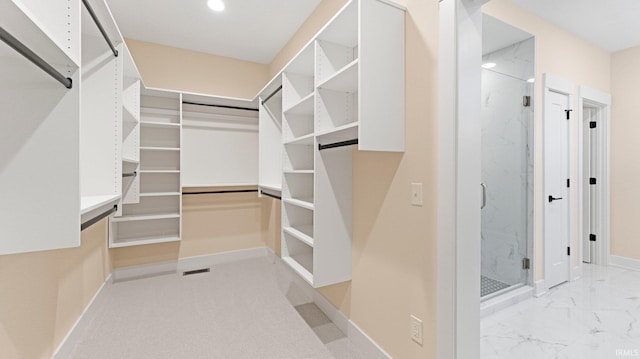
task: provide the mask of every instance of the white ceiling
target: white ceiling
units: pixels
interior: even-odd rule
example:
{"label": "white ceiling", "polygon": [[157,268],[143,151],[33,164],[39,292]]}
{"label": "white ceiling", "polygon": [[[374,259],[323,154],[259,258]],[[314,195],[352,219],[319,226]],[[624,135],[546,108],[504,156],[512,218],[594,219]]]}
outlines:
{"label": "white ceiling", "polygon": [[515,3],[554,24],[608,51],[613,52],[640,45],[640,0],[511,0]]}
{"label": "white ceiling", "polygon": [[277,54],[317,6],[321,0],[224,0],[226,8],[223,12],[215,13],[207,7],[207,0],[106,0],[124,37],[186,49],[235,58],[265,64],[270,63]]}

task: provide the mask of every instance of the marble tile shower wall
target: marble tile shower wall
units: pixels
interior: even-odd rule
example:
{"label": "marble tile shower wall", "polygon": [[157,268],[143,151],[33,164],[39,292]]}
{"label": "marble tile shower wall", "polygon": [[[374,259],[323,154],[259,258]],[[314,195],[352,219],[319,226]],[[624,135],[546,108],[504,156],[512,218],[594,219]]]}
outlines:
{"label": "marble tile shower wall", "polygon": [[482,242],[481,265],[482,275],[512,285],[525,281],[526,274],[522,269],[522,258],[527,256],[529,250],[530,226],[532,219],[531,199],[532,195],[533,161],[531,155],[533,107],[523,107],[523,96],[533,94],[533,84],[526,81],[534,75],[534,42],[532,38],[483,56],[483,63],[496,62],[495,68],[482,70],[482,179],[487,187],[487,205],[482,211]]}

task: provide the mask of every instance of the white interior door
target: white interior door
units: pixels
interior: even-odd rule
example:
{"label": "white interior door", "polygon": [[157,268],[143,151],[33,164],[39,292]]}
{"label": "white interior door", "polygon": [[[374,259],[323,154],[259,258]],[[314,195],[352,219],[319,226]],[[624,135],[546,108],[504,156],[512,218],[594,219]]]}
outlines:
{"label": "white interior door", "polygon": [[546,283],[549,288],[569,280],[569,202],[567,185],[569,162],[569,148],[568,144],[569,124],[566,111],[570,108],[570,96],[547,89],[545,95],[544,132],[544,191],[545,199],[544,230],[545,276]]}

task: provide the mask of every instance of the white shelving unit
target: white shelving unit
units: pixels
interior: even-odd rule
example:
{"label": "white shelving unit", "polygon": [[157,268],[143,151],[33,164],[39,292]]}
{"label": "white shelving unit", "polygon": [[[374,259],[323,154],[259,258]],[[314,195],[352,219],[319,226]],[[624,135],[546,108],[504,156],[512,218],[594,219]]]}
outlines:
{"label": "white shelving unit", "polygon": [[140,202],[140,178],[138,174],[140,170],[140,104],[141,82],[139,72],[127,47],[125,43],[120,54],[123,58],[123,72],[124,76],[122,90],[123,118],[122,129],[123,127],[122,150],[122,169],[123,173],[134,174],[134,176],[123,177],[122,190],[122,198],[118,206],[119,210],[117,215],[121,215],[121,209],[124,204],[132,204]]}
{"label": "white shelving unit", "polygon": [[[351,0],[284,69],[281,75],[282,89],[281,141],[278,146],[271,141],[278,136],[267,126],[261,127],[261,140],[269,144],[268,153],[282,152],[282,163],[279,169],[282,180],[282,259],[303,278],[315,287],[351,280],[352,204],[352,161],[353,147],[346,145],[356,143],[359,150],[404,152],[404,44],[405,12],[403,8],[381,0]],[[275,170],[276,161],[261,160],[261,173]],[[273,112],[261,106],[260,118],[268,125]],[[261,96],[269,93],[268,87],[262,91]],[[264,166],[274,166],[267,170]]]}
{"label": "white shelving unit", "polygon": [[[283,123],[282,119],[283,97],[281,88],[282,84],[282,76],[276,76],[263,90],[258,97],[259,105],[259,165],[258,182],[260,193],[263,191],[272,195],[280,196],[282,189],[282,141]],[[267,98],[266,102],[262,102]]]}
{"label": "white shelving unit", "polygon": [[48,1],[24,0],[3,1],[0,7],[0,21],[2,28],[26,46],[64,76],[72,79],[72,89],[67,89],[3,42],[0,43],[0,95],[3,114],[0,123],[0,196],[6,210],[0,221],[2,236],[0,243],[0,255],[72,247],[80,245],[80,171],[79,167],[80,129],[80,0],[52,0]]}
{"label": "white shelving unit", "polygon": [[[123,204],[121,216],[112,217],[110,228],[110,248],[176,241],[181,240],[181,214],[182,208],[181,184],[182,110],[181,95],[167,92],[144,90],[140,100],[138,121],[132,122],[139,127],[139,159],[129,164],[123,162],[123,166],[136,166],[137,171],[135,193],[136,201],[128,201]],[[139,82],[134,81],[131,86],[139,86]]]}

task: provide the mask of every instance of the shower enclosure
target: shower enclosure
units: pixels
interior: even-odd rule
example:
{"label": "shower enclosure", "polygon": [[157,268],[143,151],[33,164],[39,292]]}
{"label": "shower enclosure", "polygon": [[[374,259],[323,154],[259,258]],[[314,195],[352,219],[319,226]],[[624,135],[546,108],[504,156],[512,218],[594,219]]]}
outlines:
{"label": "shower enclosure", "polygon": [[[532,217],[533,167],[532,155],[533,115],[534,48],[534,39],[526,33],[491,18],[485,21],[493,22],[484,28],[488,35],[499,36],[498,40],[488,40],[483,45],[482,94],[482,165],[483,207],[481,211],[481,299],[487,299],[529,283]],[[515,37],[504,36],[507,30],[521,32],[517,42],[508,44],[501,43]]]}

